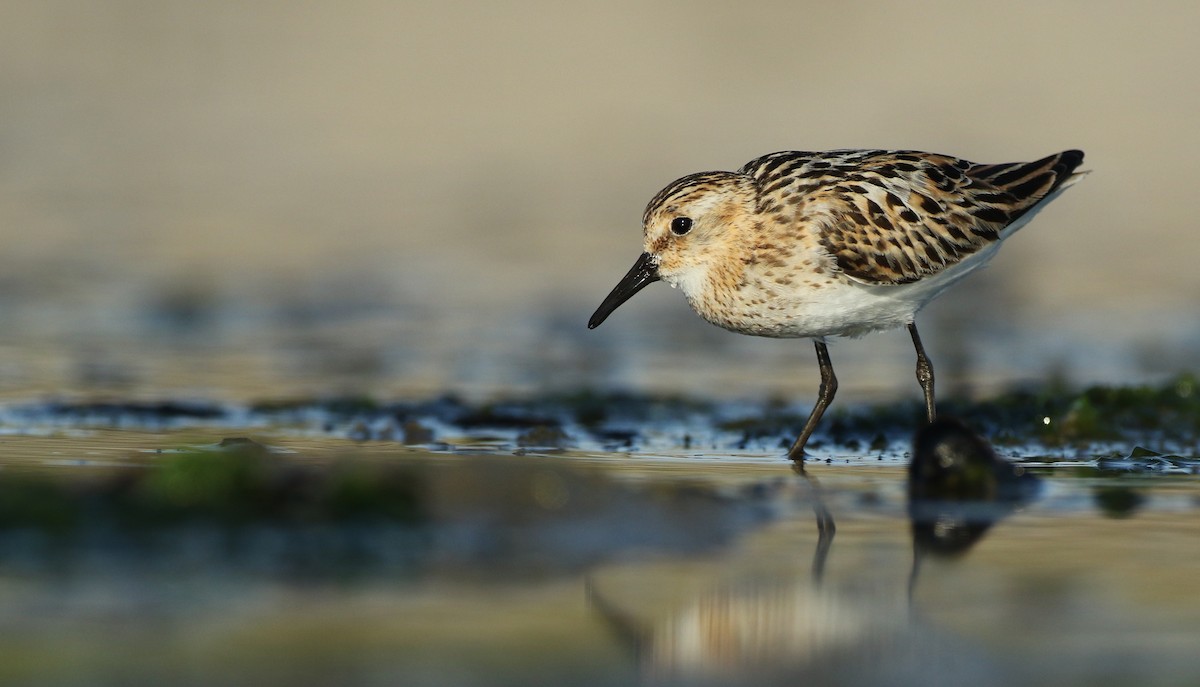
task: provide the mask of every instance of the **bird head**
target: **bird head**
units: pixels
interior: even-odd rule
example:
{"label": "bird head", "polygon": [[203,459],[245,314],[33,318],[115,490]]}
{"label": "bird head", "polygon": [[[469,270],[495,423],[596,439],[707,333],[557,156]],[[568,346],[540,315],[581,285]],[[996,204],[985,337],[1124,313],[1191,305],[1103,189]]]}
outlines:
{"label": "bird head", "polygon": [[589,320],[589,328],[596,328],[619,306],[650,283],[661,280],[684,291],[689,297],[702,289],[712,264],[730,255],[729,241],[736,240],[734,228],[756,211],[757,196],[754,182],[749,176],[728,172],[703,172],[678,179],[658,193],[649,203],[643,216],[643,252],[634,265],[605,299]]}

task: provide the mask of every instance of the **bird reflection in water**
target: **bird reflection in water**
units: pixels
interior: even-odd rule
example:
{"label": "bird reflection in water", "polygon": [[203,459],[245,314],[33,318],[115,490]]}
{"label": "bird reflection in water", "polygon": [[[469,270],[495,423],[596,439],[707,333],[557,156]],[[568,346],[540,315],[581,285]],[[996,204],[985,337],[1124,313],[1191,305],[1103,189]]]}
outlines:
{"label": "bird reflection in water", "polygon": [[923,428],[915,435],[909,477],[907,510],[911,523],[913,558],[906,591],[904,581],[909,558],[888,541],[892,529],[855,518],[839,565],[826,570],[831,557],[836,559],[834,507],[854,502],[854,496],[824,487],[802,463],[795,466],[797,495],[814,513],[817,538],[809,561],[809,576],[784,568],[773,573],[748,572],[741,565],[706,570],[707,584],[698,585],[671,577],[674,586],[693,588],[660,616],[643,604],[618,604],[604,592],[629,592],[622,584],[589,584],[591,606],[633,652],[644,680],[651,683],[686,681],[791,684],[794,677],[821,683],[825,678],[854,676],[845,684],[875,684],[880,676],[917,675],[963,668],[963,658],[946,644],[937,631],[912,613],[912,601],[921,559],[926,555],[949,557],[963,556],[996,523],[1037,493],[1037,479],[997,455],[988,442],[957,421],[945,417]]}
{"label": "bird reflection in water", "polygon": [[975,545],[993,525],[1036,496],[1040,481],[1020,465],[999,457],[987,441],[956,419],[942,418],[918,431],[914,440],[913,454],[909,469],[908,509],[913,535],[913,564],[909,587],[910,600],[915,589],[922,560],[927,555],[946,558],[962,555]]}

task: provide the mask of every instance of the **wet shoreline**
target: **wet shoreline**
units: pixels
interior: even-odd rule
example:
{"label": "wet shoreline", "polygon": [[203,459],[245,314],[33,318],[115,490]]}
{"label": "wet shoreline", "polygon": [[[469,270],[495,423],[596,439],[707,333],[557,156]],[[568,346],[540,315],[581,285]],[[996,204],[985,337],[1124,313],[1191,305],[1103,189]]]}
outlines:
{"label": "wet shoreline", "polygon": [[[721,401],[674,395],[580,390],[574,392],[511,396],[476,402],[456,395],[392,402],[362,395],[264,400],[239,404],[188,397],[129,401],[110,396],[6,403],[0,406],[0,430],[3,434],[46,433],[58,428],[77,430],[95,429],[236,431],[240,429],[312,437],[342,438],[360,442],[390,442],[437,451],[546,452],[569,449],[597,452],[730,456],[783,454],[808,413],[803,403]],[[1200,392],[1195,375],[1183,374],[1155,386],[1056,388],[1008,392],[978,401],[945,400],[939,403],[939,415],[957,418],[988,438],[1008,457],[1037,461],[1124,459],[1144,469],[1186,467],[1200,452]],[[814,462],[848,458],[903,461],[914,432],[924,424],[922,407],[914,400],[891,403],[836,403],[811,443]]]}
{"label": "wet shoreline", "polygon": [[[797,679],[850,685],[921,684],[962,678],[985,684],[1091,684],[1114,676],[1117,684],[1186,684],[1200,675],[1191,641],[1200,619],[1188,575],[1200,563],[1194,546],[1200,497],[1192,378],[1186,375],[1161,386],[1012,394],[982,402],[943,405],[986,440],[947,439],[915,453],[943,473],[917,492],[908,469],[921,412],[919,404],[849,405],[834,411],[803,471],[783,457],[805,407],[591,392],[473,402],[450,396],[392,403],[357,397],[234,404],[194,399],[27,401],[0,407],[0,649],[0,681],[27,684],[91,684],[126,680],[194,682],[462,684],[794,684]],[[1015,475],[1032,489],[1003,487]]]}

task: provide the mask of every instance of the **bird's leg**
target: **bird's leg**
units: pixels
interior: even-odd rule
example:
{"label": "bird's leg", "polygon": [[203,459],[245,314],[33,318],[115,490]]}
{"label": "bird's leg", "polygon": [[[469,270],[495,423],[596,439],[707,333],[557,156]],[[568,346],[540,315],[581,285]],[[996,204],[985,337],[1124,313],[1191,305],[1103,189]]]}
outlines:
{"label": "bird's leg", "polygon": [[807,420],[801,433],[789,450],[788,458],[794,461],[803,462],[805,454],[804,448],[811,435],[814,431],[827,407],[833,399],[838,385],[830,360],[826,344],[819,340],[815,340],[815,345],[821,377],[821,381],[817,400]]}
{"label": "bird's leg", "polygon": [[928,422],[933,423],[936,418],[934,395],[934,373],[932,365],[926,354],[914,323],[909,323],[907,327],[911,335],[917,355],[916,375],[924,394]]}

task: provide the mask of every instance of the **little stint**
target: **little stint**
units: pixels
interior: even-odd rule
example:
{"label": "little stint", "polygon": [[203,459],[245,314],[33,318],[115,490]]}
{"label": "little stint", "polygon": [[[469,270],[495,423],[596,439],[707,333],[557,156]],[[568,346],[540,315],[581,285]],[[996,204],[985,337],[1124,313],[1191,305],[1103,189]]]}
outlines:
{"label": "little stint", "polygon": [[873,331],[907,327],[917,353],[917,377],[923,391],[928,422],[935,420],[934,371],[913,322],[916,312],[952,284],[986,263],[1004,240],[1028,222],[1042,208],[1086,173],[1075,171],[1085,157],[1081,151],[1070,150],[1026,163],[979,164],[949,156],[913,151],[839,150],[826,152],[779,151],[752,160],[736,172],[704,172],[685,176],[668,185],[651,200],[643,214],[644,252],[592,315],[588,328],[598,327],[615,309],[648,284],[661,280],[682,290],[692,308],[707,321],[734,332],[765,337],[814,339],[821,378],[817,401],[787,456],[802,462],[805,447],[838,387],[825,340],[833,336],[857,337]]}

